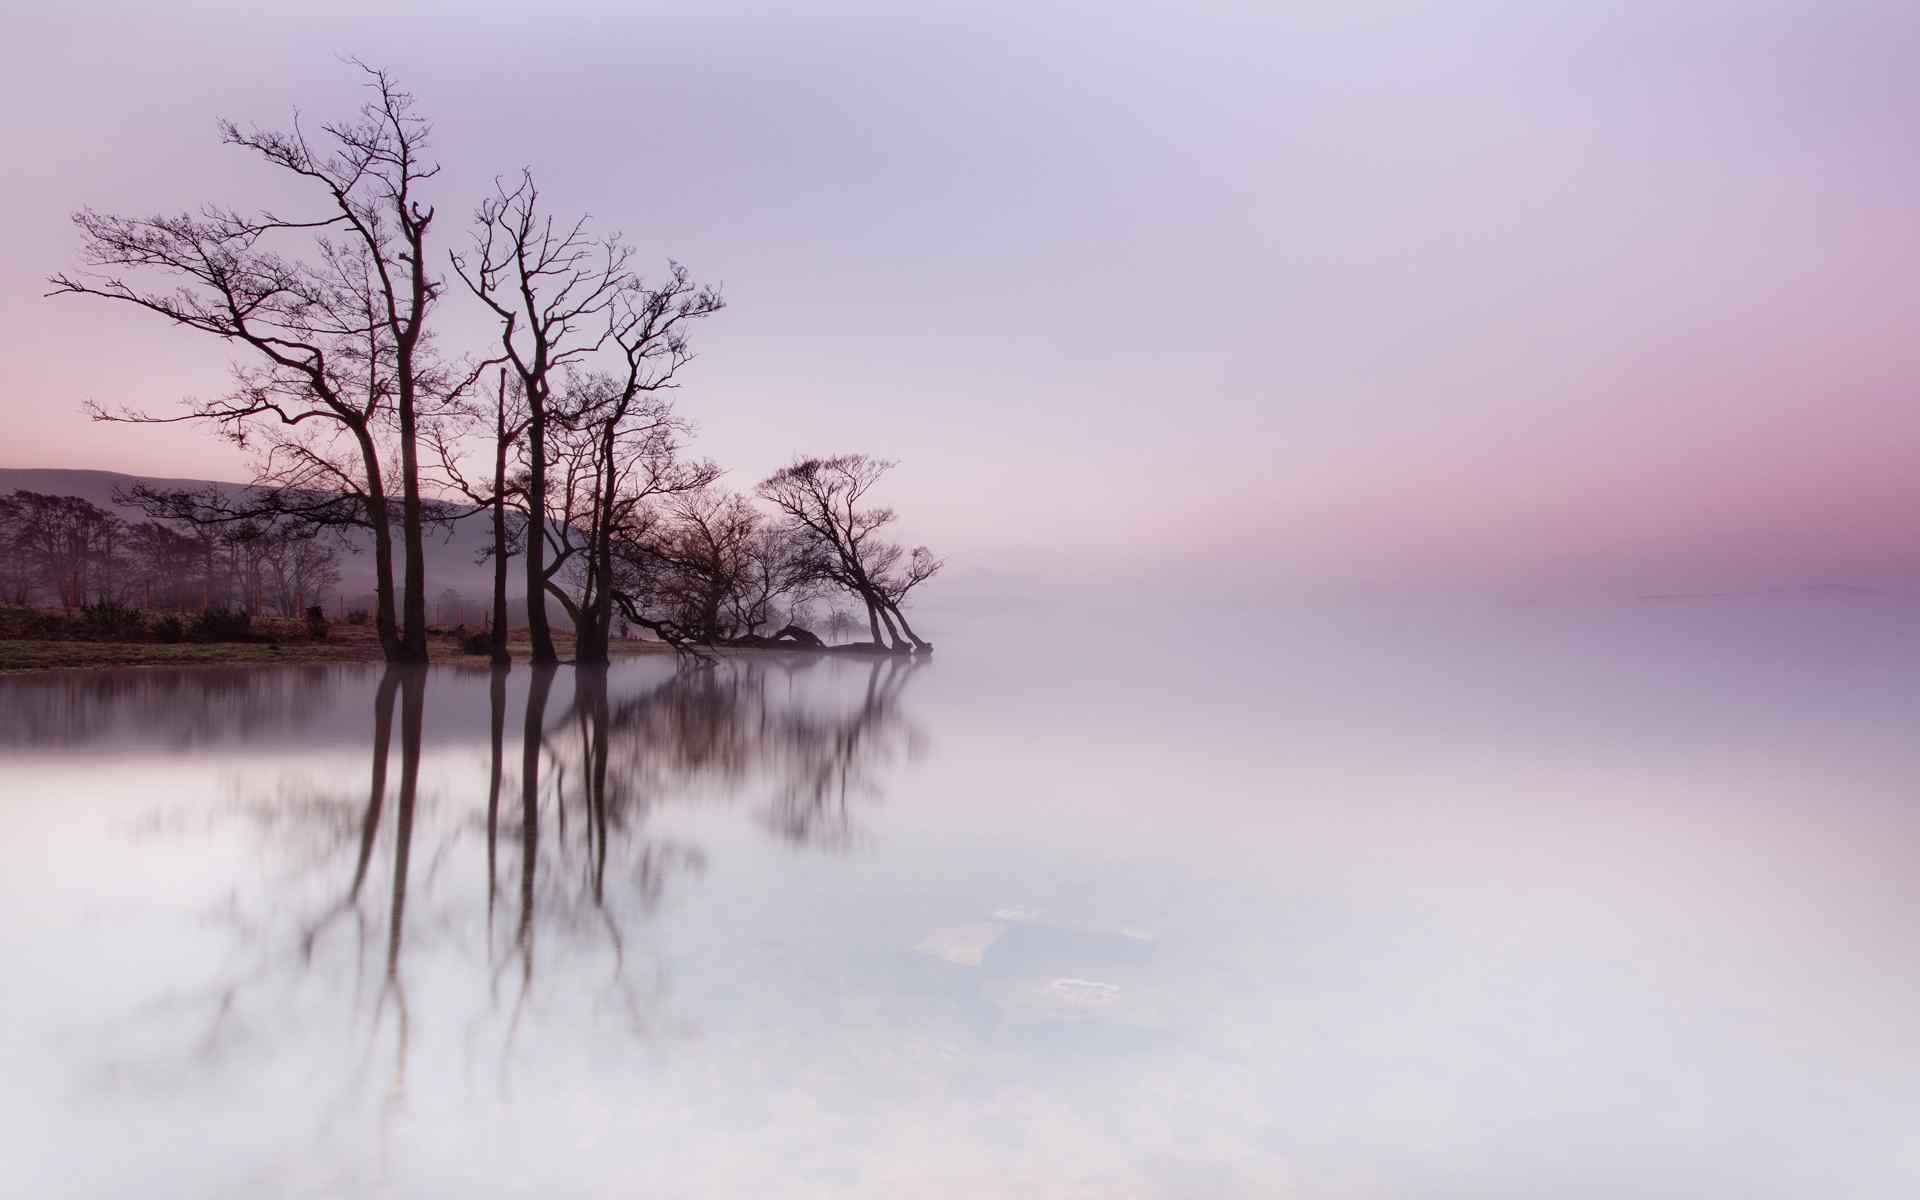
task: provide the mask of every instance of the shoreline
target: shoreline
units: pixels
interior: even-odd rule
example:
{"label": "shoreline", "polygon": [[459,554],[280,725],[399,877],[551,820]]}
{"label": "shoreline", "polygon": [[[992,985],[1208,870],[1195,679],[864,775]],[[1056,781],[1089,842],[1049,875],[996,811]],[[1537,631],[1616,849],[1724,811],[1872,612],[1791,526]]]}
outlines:
{"label": "shoreline", "polygon": [[[287,617],[263,617],[253,620],[254,638],[241,641],[170,641],[73,635],[72,613],[0,605],[0,678],[58,672],[167,667],[210,667],[378,663],[386,661],[373,627],[365,624],[330,623],[323,638],[309,637],[304,622]],[[699,653],[720,656],[758,654],[926,659],[932,650],[910,654],[864,642],[819,645],[768,638],[757,644],[699,645]],[[490,655],[462,650],[464,629],[429,629],[430,664],[486,669],[491,665]],[[673,644],[656,640],[616,639],[608,646],[613,659],[678,654]],[[532,648],[525,629],[513,629],[508,642],[515,666],[527,666]],[[555,630],[554,641],[562,665],[572,665],[574,641],[569,631]],[[50,630],[67,636],[43,636]]]}
{"label": "shoreline", "polygon": [[[381,664],[385,661],[375,642],[364,647],[354,643],[153,643],[12,639],[0,640],[0,678],[61,672],[173,667],[294,666],[339,664]],[[468,655],[450,647],[448,653],[432,657],[428,664],[486,668],[491,663],[487,654]],[[637,642],[613,647],[614,658],[647,657],[673,653],[665,643]],[[526,666],[530,646],[516,645],[515,666]],[[571,659],[563,658],[562,665],[571,665]]]}
{"label": "shoreline", "polygon": [[[385,663],[377,642],[366,640],[321,641],[176,643],[129,642],[0,638],[0,678],[104,670],[200,667],[258,667]],[[924,660],[931,656],[872,648],[863,642],[819,647],[801,645],[763,646],[702,646],[702,651],[719,656],[758,655]],[[672,646],[658,641],[615,642],[609,650],[614,659],[652,657],[676,654]],[[492,665],[488,655],[463,653],[450,645],[446,654],[433,656],[426,665],[487,669]],[[527,668],[531,649],[527,641],[510,642],[514,667]],[[574,666],[573,660],[563,654],[558,666]]]}

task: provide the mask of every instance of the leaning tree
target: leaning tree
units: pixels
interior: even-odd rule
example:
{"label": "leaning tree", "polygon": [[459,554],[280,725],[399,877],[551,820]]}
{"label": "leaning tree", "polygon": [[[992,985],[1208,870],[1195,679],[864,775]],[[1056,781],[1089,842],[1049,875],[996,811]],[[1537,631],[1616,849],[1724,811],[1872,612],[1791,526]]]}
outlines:
{"label": "leaning tree", "polygon": [[939,571],[943,564],[924,545],[908,551],[878,535],[897,518],[893,508],[861,506],[868,493],[896,463],[859,454],[799,458],[759,484],[757,493],[785,516],[789,532],[811,552],[816,573],[859,598],[866,607],[874,645],[900,650],[930,651],[933,647],[913,630],[902,611],[908,594]]}

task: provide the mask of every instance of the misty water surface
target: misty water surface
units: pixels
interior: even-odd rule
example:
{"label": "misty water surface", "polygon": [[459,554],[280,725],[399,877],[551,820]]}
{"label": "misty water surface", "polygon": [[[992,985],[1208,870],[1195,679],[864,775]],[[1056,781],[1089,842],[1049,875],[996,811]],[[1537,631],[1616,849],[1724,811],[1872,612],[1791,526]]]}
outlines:
{"label": "misty water surface", "polygon": [[741,657],[693,674],[655,657],[593,673],[351,667],[98,673],[0,680],[1,1193],[26,1196],[684,1195],[953,1196],[1912,1196],[1920,1182],[1920,958],[1914,950],[1920,749],[1920,622],[1888,598],[1776,599],[1468,616],[1205,620],[1185,646],[1030,615],[944,631],[933,663]]}

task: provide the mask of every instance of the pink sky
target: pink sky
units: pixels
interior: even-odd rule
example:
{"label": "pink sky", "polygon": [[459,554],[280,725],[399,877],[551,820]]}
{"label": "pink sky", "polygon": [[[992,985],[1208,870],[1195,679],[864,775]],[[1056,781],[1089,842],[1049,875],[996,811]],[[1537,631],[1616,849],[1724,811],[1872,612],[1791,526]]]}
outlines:
{"label": "pink sky", "polygon": [[[590,211],[657,262],[671,254],[727,288],[732,307],[703,332],[682,402],[744,488],[795,450],[861,449],[904,461],[889,497],[955,563],[1132,570],[1170,559],[1246,579],[1610,578],[1645,586],[1729,573],[1770,579],[1920,571],[1920,372],[1916,29],[1907,3],[1622,5],[975,5],[677,6],[603,3],[457,12],[342,3],[295,18],[249,6],[47,6],[9,19],[0,79],[17,170],[1,195],[0,310],[15,351],[0,360],[0,463],[241,478],[244,462],[188,429],[94,428],[78,412],[86,398],[164,405],[224,385],[222,347],[95,302],[40,299],[45,274],[73,264],[72,207],[164,211],[215,199],[246,205],[273,200],[272,181],[214,139],[215,116],[279,123],[295,105],[319,117],[355,101],[346,52],[391,66],[438,121],[443,251],[492,174],[532,164],[556,207]],[[449,346],[478,345],[487,329],[462,296],[449,295],[441,335]]]}

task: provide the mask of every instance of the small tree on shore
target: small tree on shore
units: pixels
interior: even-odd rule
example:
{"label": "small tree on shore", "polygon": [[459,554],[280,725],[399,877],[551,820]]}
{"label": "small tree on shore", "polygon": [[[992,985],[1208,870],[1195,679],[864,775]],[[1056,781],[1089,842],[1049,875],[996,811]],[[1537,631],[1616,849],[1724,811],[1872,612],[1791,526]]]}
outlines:
{"label": "small tree on shore", "polygon": [[878,535],[897,518],[892,508],[861,506],[868,493],[896,463],[859,454],[823,458],[801,457],[760,483],[757,493],[785,515],[789,531],[811,554],[815,573],[857,597],[865,605],[874,644],[905,650],[902,633],[915,650],[929,651],[933,647],[914,632],[901,609],[909,593],[937,573],[943,565],[924,545],[909,552]]}

